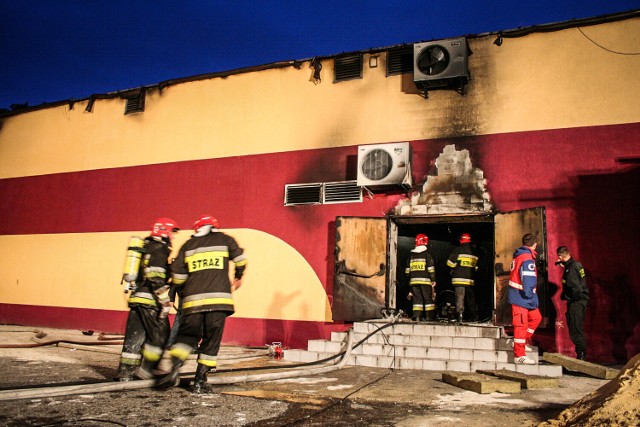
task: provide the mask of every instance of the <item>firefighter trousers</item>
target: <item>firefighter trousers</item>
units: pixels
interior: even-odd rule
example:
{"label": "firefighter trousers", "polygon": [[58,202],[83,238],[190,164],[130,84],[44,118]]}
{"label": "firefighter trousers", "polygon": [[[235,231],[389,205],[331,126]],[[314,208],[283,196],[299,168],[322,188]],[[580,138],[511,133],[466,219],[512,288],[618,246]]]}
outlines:
{"label": "firefighter trousers", "polygon": [[227,313],[220,311],[211,311],[184,315],[181,318],[175,343],[172,347],[171,355],[175,354],[174,349],[186,348],[193,350],[202,339],[199,348],[197,363],[214,368],[217,366],[217,358],[226,321]]}
{"label": "firefighter trousers", "polygon": [[411,286],[412,292],[412,310],[414,319],[419,320],[422,318],[429,320],[434,320],[436,307],[433,297],[433,287],[430,285],[417,285],[415,286]]}
{"label": "firefighter trousers", "polygon": [[167,339],[169,335],[170,326],[168,318],[158,319],[159,310],[154,307],[139,305],[131,307],[128,317],[126,325],[124,341],[121,354],[119,371],[123,372],[121,376],[126,376],[133,371],[142,361],[143,346],[150,353],[152,360],[158,355],[157,360],[151,361],[155,362],[160,359]]}
{"label": "firefighter trousers", "polygon": [[568,302],[567,305],[567,311],[566,316],[567,324],[571,341],[575,344],[575,350],[577,354],[586,353],[586,338],[584,332],[583,326],[586,308],[587,308],[587,300],[578,300],[580,301]]}
{"label": "firefighter trousers", "polygon": [[542,319],[541,313],[538,308],[533,309],[529,309],[512,304],[512,323],[514,330],[514,357],[517,358],[526,355],[526,341],[531,338]]}
{"label": "firefighter trousers", "polygon": [[468,286],[454,286],[456,298],[456,311],[458,314],[465,313],[468,321],[478,321],[478,308],[475,295],[475,290],[472,284]]}

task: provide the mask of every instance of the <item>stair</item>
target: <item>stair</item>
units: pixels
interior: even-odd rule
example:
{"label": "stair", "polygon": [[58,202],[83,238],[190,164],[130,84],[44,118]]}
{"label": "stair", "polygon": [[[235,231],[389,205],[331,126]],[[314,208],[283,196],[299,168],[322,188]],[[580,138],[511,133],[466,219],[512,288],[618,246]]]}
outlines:
{"label": "stair", "polygon": [[[490,325],[441,323],[437,322],[421,323],[401,320],[372,335],[359,346],[353,349],[346,365],[386,368],[440,371],[474,372],[478,370],[508,370],[525,374],[552,377],[562,377],[562,366],[543,363],[534,365],[516,365],[513,361],[513,351],[508,342],[503,328]],[[309,340],[307,350],[285,350],[283,359],[295,362],[314,362],[334,355],[342,351],[346,341],[347,332],[333,332],[330,340]],[[385,319],[353,323],[354,345],[379,328],[389,323]],[[526,356],[536,361],[540,361],[537,347],[531,349]]]}

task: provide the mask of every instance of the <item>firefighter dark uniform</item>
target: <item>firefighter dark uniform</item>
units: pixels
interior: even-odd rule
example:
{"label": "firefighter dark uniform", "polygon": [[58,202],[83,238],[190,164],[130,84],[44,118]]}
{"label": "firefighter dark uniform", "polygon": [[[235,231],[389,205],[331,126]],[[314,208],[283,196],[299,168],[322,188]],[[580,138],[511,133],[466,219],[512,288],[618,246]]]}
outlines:
{"label": "firefighter dark uniform", "polygon": [[205,215],[195,222],[194,227],[197,231],[181,248],[173,265],[173,284],[181,290],[182,302],[182,315],[175,343],[169,349],[172,360],[172,371],[159,379],[158,384],[162,386],[176,385],[179,368],[202,338],[197,359],[197,367],[193,390],[198,394],[204,391],[208,373],[217,367],[217,357],[224,329],[226,317],[234,313],[234,305],[229,277],[229,261],[233,261],[235,265],[234,277],[238,282],[242,278],[246,264],[245,252],[238,245],[234,238],[218,230],[217,220],[209,215]]}
{"label": "firefighter dark uniform", "polygon": [[145,239],[140,270],[135,283],[135,287],[127,301],[130,309],[127,321],[123,346],[120,358],[117,377],[121,381],[127,381],[132,379],[134,374],[140,378],[147,379],[152,377],[151,371],[156,368],[162,356],[166,341],[169,335],[170,327],[167,314],[169,309],[168,280],[170,276],[169,256],[171,251],[170,241],[171,233],[178,230],[175,222],[167,218],[160,218],[154,225],[151,236]]}
{"label": "firefighter dark uniform", "polygon": [[434,297],[435,277],[435,265],[433,257],[428,253],[427,249],[428,237],[423,234],[419,234],[416,238],[416,246],[410,253],[406,272],[409,276],[409,285],[411,286],[413,319],[416,321],[425,320],[435,320],[436,305]]}
{"label": "firefighter dark uniform", "polygon": [[577,261],[570,257],[567,261],[562,261],[564,268],[562,280],[563,288],[560,298],[567,301],[567,308],[566,317],[570,338],[574,344],[577,358],[584,360],[586,353],[586,341],[583,326],[586,309],[589,297],[588,288],[586,283],[584,267]]}
{"label": "firefighter dark uniform", "polygon": [[473,254],[470,244],[471,240],[470,235],[465,233],[461,235],[459,241],[460,245],[451,253],[447,261],[447,265],[451,269],[451,282],[456,294],[456,309],[459,323],[462,322],[466,305],[468,309],[468,320],[472,321],[476,321],[478,312],[474,289],[474,277],[477,269],[478,257]]}

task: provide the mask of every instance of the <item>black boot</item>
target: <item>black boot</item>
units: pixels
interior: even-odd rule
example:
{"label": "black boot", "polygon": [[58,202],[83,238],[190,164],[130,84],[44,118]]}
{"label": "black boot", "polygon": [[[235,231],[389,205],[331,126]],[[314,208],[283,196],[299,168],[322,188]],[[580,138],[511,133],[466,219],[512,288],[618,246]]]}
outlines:
{"label": "black boot", "polygon": [[581,360],[585,360],[586,356],[585,352],[577,352],[576,357],[577,359]]}
{"label": "black boot", "polygon": [[123,382],[135,380],[134,375],[138,367],[137,365],[120,364],[118,368],[117,376],[114,380]]}
{"label": "black boot", "polygon": [[183,362],[181,359],[172,356],[171,361],[171,370],[169,373],[156,377],[156,387],[161,388],[166,388],[176,386],[179,384],[179,370]]}
{"label": "black boot", "polygon": [[153,362],[146,359],[143,359],[142,363],[136,371],[135,376],[140,379],[145,380],[153,379],[154,375],[153,371],[157,368],[158,362]]}
{"label": "black boot", "polygon": [[457,322],[460,326],[463,322],[463,314],[461,311],[460,313],[458,313]]}
{"label": "black boot", "polygon": [[207,385],[207,378],[208,374],[212,369],[212,367],[201,364],[198,364],[197,367],[194,384],[192,388],[192,392],[196,394],[201,394],[209,392],[209,387]]}

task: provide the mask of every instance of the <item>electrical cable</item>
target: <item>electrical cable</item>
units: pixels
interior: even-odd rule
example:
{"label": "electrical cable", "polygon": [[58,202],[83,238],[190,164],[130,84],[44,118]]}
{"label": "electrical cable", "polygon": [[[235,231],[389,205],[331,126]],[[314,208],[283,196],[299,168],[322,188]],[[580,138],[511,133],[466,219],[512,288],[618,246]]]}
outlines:
{"label": "electrical cable", "polygon": [[608,52],[620,55],[626,55],[631,56],[640,55],[640,52],[625,52],[615,51],[605,47],[601,45],[595,41],[585,34],[583,30],[579,27],[576,27],[579,31],[584,37],[595,45],[604,50]]}

